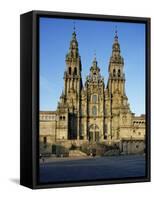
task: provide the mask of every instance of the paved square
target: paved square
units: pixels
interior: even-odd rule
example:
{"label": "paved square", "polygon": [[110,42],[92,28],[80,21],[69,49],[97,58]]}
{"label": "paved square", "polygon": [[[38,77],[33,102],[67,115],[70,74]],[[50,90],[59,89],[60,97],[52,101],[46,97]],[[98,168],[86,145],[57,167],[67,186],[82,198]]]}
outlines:
{"label": "paved square", "polygon": [[103,157],[89,158],[74,160],[70,159],[62,160],[57,160],[59,161],[54,160],[50,162],[40,164],[40,182],[42,183],[49,182],[70,181],[94,180],[105,179],[109,179],[137,177],[145,176],[145,156],[141,155],[127,155],[129,156],[125,156]]}

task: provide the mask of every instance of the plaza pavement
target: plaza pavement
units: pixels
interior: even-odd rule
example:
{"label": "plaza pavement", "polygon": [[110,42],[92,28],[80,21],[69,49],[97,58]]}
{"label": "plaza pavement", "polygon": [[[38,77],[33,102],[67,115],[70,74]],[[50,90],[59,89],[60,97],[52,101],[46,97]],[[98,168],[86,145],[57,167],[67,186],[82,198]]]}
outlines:
{"label": "plaza pavement", "polygon": [[45,183],[50,182],[69,181],[96,180],[105,179],[103,180],[110,179],[125,178],[138,177],[145,176],[145,156],[143,155],[126,155],[124,156],[115,156],[87,158],[65,158],[53,159],[45,160],[45,163],[40,163],[40,182]]}

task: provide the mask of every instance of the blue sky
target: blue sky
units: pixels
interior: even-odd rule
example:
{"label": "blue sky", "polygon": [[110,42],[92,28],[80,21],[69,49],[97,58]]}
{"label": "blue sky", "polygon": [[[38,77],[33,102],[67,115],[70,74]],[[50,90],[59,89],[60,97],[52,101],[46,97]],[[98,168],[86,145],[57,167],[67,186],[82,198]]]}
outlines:
{"label": "blue sky", "polygon": [[[125,64],[124,69],[126,80],[126,84],[125,86],[131,110],[138,115],[145,113],[145,24],[115,22],[93,21],[87,20],[75,20],[77,38],[79,45],[79,52],[81,57],[82,67],[82,72],[83,84],[89,72],[94,56],[94,52],[96,52],[96,57],[102,74],[105,80],[105,84],[107,83],[108,75],[108,69],[109,61],[112,51],[112,46],[114,38],[115,28],[117,26],[119,41],[121,49],[121,55],[123,56]],[[66,66],[65,61],[65,57],[69,49],[70,40],[72,36],[74,20],[70,19],[63,19],[45,18],[41,17],[40,20],[40,110],[55,110],[64,85],[63,77]]]}

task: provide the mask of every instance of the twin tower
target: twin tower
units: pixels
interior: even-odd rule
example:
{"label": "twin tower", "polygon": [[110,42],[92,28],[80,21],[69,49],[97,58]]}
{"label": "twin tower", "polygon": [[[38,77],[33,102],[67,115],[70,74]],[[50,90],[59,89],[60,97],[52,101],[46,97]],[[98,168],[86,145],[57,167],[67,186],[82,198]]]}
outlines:
{"label": "twin tower", "polygon": [[114,41],[112,47],[112,54],[109,61],[109,65],[108,69],[109,75],[107,85],[105,88],[104,80],[100,73],[100,69],[97,63],[96,56],[94,59],[90,68],[90,72],[86,79],[85,84],[83,84],[82,79],[82,75],[81,73],[82,69],[81,58],[79,54],[78,42],[77,40],[75,31],[74,30],[70,44],[69,51],[66,57],[66,69],[64,73],[64,89],[60,97],[60,100],[57,107],[56,114],[59,119],[56,126],[57,140],[67,140],[95,142],[101,142],[105,140],[119,140],[121,136],[121,131],[124,124],[130,126],[131,118],[133,114],[130,110],[127,97],[125,93],[125,75],[123,71],[124,64],[124,60],[120,52],[120,45],[118,39],[117,31],[115,32]]}

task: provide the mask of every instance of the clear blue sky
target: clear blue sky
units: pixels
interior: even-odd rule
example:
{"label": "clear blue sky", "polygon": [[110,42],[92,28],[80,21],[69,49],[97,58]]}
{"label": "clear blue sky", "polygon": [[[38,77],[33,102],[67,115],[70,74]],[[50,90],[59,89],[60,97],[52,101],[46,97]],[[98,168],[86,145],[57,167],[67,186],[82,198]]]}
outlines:
{"label": "clear blue sky", "polygon": [[[82,72],[83,84],[89,72],[94,56],[94,52],[96,51],[97,60],[106,84],[108,77],[108,69],[109,61],[112,51],[112,46],[114,38],[115,27],[117,26],[120,46],[121,48],[121,53],[125,61],[124,69],[126,80],[126,94],[129,100],[131,110],[138,115],[145,113],[145,25],[143,24],[132,23],[110,22],[83,20],[75,20],[77,37],[79,45],[79,52],[81,57],[82,67]],[[65,56],[69,49],[69,44],[72,36],[74,20],[68,19],[63,19],[45,18],[41,17],[40,20],[40,110],[56,110],[60,95],[64,86],[64,82],[63,77],[66,66],[65,61]]]}

